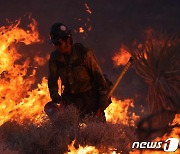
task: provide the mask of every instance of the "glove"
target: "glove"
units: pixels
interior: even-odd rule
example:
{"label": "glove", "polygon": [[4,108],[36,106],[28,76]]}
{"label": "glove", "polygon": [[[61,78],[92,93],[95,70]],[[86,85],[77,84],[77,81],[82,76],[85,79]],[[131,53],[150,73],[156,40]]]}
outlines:
{"label": "glove", "polygon": [[62,97],[58,94],[54,94],[56,95],[52,95],[51,99],[52,97],[52,102],[54,103],[58,103],[57,104],[61,102],[62,101]]}
{"label": "glove", "polygon": [[103,111],[108,107],[110,103],[109,102],[108,96],[106,95],[101,95],[99,99],[100,106],[100,110]]}

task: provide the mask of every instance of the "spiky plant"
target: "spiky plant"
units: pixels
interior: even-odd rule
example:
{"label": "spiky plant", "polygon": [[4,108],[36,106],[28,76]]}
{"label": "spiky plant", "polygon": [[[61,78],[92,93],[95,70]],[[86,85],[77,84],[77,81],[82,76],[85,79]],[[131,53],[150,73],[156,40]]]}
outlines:
{"label": "spiky plant", "polygon": [[[166,36],[162,35],[152,35],[144,41],[140,43],[136,43],[136,47],[131,49],[131,53],[135,62],[135,66],[138,74],[143,78],[148,85],[148,94],[147,98],[149,106],[150,112],[151,113],[159,112],[163,110],[180,110],[180,39],[180,35]],[[174,115],[164,114],[158,117],[158,124],[167,124],[172,121]]]}

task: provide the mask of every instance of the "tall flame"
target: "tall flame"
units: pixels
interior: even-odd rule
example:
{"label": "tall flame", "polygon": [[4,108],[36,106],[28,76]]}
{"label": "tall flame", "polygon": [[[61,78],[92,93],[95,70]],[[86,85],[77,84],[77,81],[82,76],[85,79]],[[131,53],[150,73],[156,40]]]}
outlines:
{"label": "tall flame", "polygon": [[105,111],[106,120],[109,122],[116,124],[114,123],[120,123],[124,125],[128,125],[133,126],[136,124],[134,122],[140,117],[134,114],[136,113],[131,113],[127,110],[131,107],[134,107],[133,102],[133,100],[129,99],[125,99],[124,101],[118,100],[114,98],[112,98],[112,102],[109,106]]}
{"label": "tall flame", "polygon": [[40,42],[39,35],[37,28],[37,23],[33,18],[32,21],[29,25],[29,30],[24,30],[18,26],[20,25],[20,19],[16,23],[6,27],[2,26],[0,29],[1,34],[0,37],[0,60],[1,58],[0,67],[0,95],[1,93],[0,102],[0,125],[9,120],[15,120],[19,122],[26,118],[30,119],[35,120],[39,117],[42,110],[43,103],[49,99],[48,94],[47,85],[47,81],[44,77],[42,80],[42,83],[38,85],[38,88],[30,92],[31,86],[35,81],[35,77],[36,71],[34,68],[31,72],[27,77],[27,73],[29,68],[30,59],[28,58],[20,64],[16,64],[17,60],[21,60],[22,56],[17,50],[16,45],[17,43],[22,42],[26,45],[31,45],[29,44]]}

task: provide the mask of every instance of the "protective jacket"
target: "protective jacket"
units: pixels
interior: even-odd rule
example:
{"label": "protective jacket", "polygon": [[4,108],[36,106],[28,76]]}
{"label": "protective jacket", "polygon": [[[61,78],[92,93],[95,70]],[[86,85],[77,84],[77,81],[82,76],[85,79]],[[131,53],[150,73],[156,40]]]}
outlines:
{"label": "protective jacket", "polygon": [[[48,86],[50,93],[51,98],[52,98],[58,94],[58,84],[57,82],[60,76],[61,81],[64,86],[63,96],[65,101],[64,102],[65,104],[69,104],[74,103],[81,110],[90,110],[87,112],[91,112],[91,110],[96,110],[99,106],[98,102],[100,97],[104,95],[107,95],[108,91],[108,87],[105,79],[101,69],[95,56],[93,50],[89,48],[85,48],[82,44],[78,43],[77,43],[72,46],[72,50],[70,54],[71,55],[61,54],[61,53],[57,51],[53,51],[50,56],[49,65],[49,69]],[[93,109],[90,108],[94,105]]]}

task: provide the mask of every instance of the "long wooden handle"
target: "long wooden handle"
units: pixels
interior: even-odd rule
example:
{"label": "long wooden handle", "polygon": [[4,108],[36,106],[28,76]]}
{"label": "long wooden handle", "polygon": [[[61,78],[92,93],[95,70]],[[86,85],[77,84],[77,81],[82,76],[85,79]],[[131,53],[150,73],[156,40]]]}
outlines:
{"label": "long wooden handle", "polygon": [[122,79],[125,74],[132,63],[133,62],[133,58],[131,56],[128,62],[125,66],[124,68],[117,79],[110,91],[108,95],[108,98],[110,98],[112,94]]}

